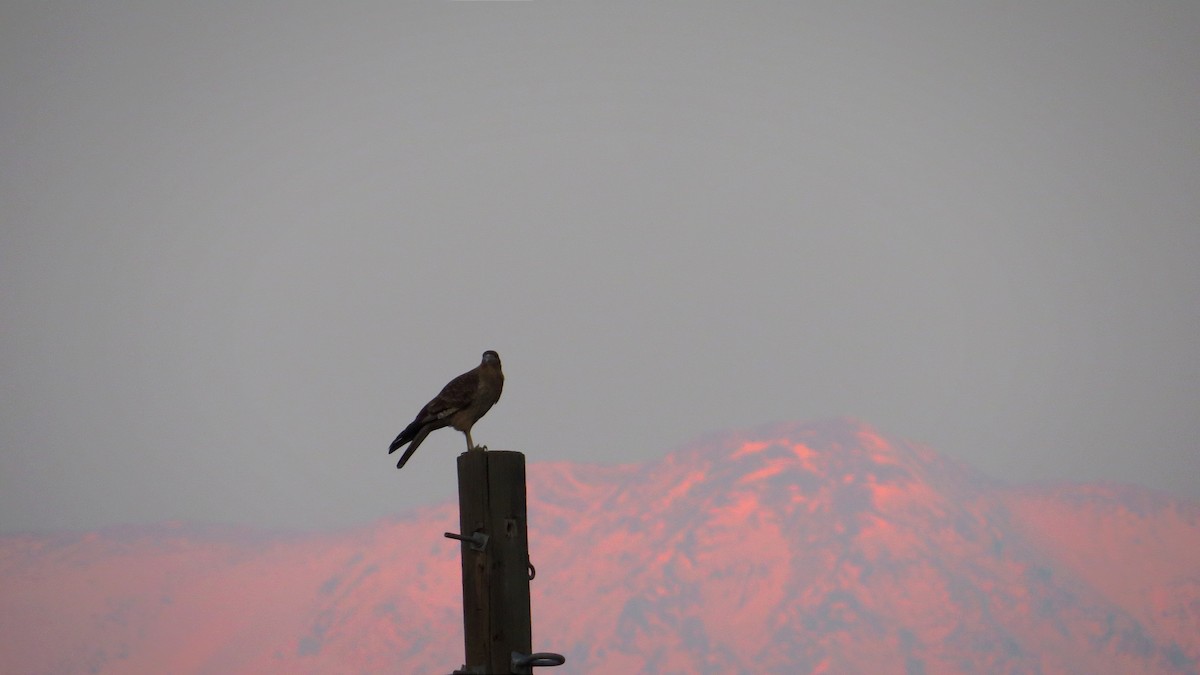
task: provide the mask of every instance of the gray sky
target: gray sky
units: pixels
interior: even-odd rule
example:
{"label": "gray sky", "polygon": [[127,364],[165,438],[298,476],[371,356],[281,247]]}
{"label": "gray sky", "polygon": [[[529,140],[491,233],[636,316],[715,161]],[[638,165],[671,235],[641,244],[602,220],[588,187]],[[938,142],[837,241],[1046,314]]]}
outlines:
{"label": "gray sky", "polygon": [[1200,498],[1200,2],[1026,2],[1016,3],[801,3],[775,4],[7,2],[0,20],[0,530],[90,527],[107,523],[188,519],[311,528],[358,522],[455,495],[454,458],[466,445],[457,431],[435,433],[400,473],[386,445],[447,379],[476,365],[483,349],[499,350],[508,379],[504,397],[473,433],[477,441],[540,459],[637,462],[714,430],[849,414],[1008,479],[1122,479]]}

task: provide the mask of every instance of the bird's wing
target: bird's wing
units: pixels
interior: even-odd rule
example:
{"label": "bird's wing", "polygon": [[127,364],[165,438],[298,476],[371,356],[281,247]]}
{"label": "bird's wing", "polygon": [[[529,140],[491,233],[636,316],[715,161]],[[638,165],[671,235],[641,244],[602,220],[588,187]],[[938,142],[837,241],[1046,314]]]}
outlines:
{"label": "bird's wing", "polygon": [[456,377],[447,384],[436,397],[426,404],[419,419],[426,421],[431,421],[447,417],[462,409],[470,406],[474,400],[479,382],[479,373],[477,368]]}
{"label": "bird's wing", "polygon": [[389,447],[389,454],[405,444],[417,439],[410,447],[401,463],[401,467],[405,460],[416,448],[429,432],[450,425],[449,418],[457,412],[471,405],[474,400],[479,381],[479,373],[477,368],[459,376],[450,381],[435,398],[428,402],[418,413],[414,419],[396,438]]}

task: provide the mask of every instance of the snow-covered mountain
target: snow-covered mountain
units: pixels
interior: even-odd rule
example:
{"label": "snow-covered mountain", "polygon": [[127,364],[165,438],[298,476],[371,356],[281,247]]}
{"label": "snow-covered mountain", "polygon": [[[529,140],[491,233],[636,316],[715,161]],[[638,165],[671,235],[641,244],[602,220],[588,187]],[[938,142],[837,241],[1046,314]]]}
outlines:
{"label": "snow-covered mountain", "polygon": [[[561,673],[1196,673],[1200,667],[1200,505],[1131,486],[1089,485],[1012,486],[989,480],[928,449],[889,439],[854,421],[835,420],[713,435],[651,463],[615,466],[533,462],[528,467],[531,558],[539,571],[533,583],[533,649],[566,654]],[[343,532],[303,535],[172,524],[65,535],[20,535],[0,538],[0,673],[448,673],[463,663],[458,545],[441,535],[457,529],[456,504],[446,504]]]}

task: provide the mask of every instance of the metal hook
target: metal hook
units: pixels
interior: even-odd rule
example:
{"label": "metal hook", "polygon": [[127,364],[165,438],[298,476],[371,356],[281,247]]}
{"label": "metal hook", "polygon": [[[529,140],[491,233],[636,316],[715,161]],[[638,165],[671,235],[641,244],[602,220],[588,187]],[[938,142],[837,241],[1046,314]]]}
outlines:
{"label": "metal hook", "polygon": [[563,665],[565,662],[565,656],[555,653],[542,652],[525,655],[519,652],[513,651],[511,658],[511,665],[512,669],[528,667],[551,667]]}

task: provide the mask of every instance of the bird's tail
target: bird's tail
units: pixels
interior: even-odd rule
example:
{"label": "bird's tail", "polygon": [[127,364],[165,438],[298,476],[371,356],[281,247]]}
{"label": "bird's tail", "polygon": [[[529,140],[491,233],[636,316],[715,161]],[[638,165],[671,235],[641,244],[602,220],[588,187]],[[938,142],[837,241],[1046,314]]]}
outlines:
{"label": "bird's tail", "polygon": [[[425,426],[416,431],[415,437],[411,439],[411,443],[401,457],[397,464],[398,469],[402,468],[406,463],[433,428],[429,426]],[[398,446],[393,443],[393,449]],[[401,436],[405,435],[402,432]]]}
{"label": "bird's tail", "polygon": [[389,454],[394,452],[403,445],[413,440],[417,435],[421,425],[415,421],[403,430],[390,445],[389,450]]}

